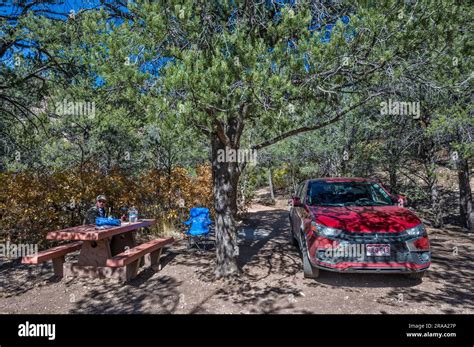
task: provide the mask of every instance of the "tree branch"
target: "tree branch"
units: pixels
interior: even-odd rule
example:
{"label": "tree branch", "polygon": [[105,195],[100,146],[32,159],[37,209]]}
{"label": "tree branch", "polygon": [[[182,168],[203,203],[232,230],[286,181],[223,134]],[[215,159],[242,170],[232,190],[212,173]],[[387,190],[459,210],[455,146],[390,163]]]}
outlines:
{"label": "tree branch", "polygon": [[258,150],[276,143],[282,140],[295,135],[306,132],[315,130],[320,129],[336,122],[340,119],[346,114],[355,109],[366,103],[373,98],[380,95],[382,93],[377,93],[369,96],[360,102],[338,113],[332,118],[324,122],[315,125],[310,127],[307,126],[294,129],[271,139],[263,142],[259,144],[252,146],[252,149]]}

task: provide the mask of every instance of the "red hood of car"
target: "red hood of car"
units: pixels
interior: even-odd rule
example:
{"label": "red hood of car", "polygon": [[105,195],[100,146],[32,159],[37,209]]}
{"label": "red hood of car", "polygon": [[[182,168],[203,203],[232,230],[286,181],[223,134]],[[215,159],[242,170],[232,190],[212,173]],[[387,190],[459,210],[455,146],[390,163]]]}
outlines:
{"label": "red hood of car", "polygon": [[316,223],[325,225],[329,227],[346,230],[352,232],[400,232],[417,225],[421,223],[420,219],[408,209],[397,206],[358,206],[334,207],[308,206]]}

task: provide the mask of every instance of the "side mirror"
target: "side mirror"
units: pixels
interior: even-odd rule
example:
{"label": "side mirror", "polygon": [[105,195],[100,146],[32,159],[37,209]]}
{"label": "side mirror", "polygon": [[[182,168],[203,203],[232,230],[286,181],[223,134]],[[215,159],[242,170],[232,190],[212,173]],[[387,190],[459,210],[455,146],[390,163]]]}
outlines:
{"label": "side mirror", "polygon": [[403,207],[407,207],[408,204],[407,199],[405,196],[401,195],[396,195],[395,194],[394,199],[398,205],[398,206]]}
{"label": "side mirror", "polygon": [[293,197],[287,202],[294,207],[301,207],[302,205],[302,204],[299,197]]}

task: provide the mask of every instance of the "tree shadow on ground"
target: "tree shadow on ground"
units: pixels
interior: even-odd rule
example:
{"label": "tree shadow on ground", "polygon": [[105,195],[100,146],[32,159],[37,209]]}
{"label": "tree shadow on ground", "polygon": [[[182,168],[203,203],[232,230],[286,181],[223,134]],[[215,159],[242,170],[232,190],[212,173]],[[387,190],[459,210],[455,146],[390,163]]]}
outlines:
{"label": "tree shadow on ground", "polygon": [[307,314],[313,312],[303,309],[296,309],[293,303],[296,297],[301,296],[301,291],[289,282],[282,281],[274,284],[264,283],[260,284],[244,276],[230,280],[223,281],[220,288],[215,291],[193,307],[190,313],[209,313],[208,309],[204,306],[212,300],[217,302],[228,303],[232,306],[237,305],[241,307],[240,313],[265,314],[288,313],[302,313]]}
{"label": "tree shadow on ground", "polygon": [[175,259],[176,254],[167,247],[165,254],[160,258],[160,267],[142,267],[137,276],[129,282],[123,283],[110,279],[100,279],[76,278],[66,279],[65,286],[73,289],[82,285],[88,288],[87,292],[76,301],[74,302],[74,306],[70,313],[114,314],[155,313],[161,313],[170,314],[176,311],[179,301],[179,293],[178,289],[181,283],[172,276],[162,275],[160,271]]}
{"label": "tree shadow on ground", "polygon": [[[433,307],[450,306],[441,308],[444,313],[455,313],[454,308],[462,310],[470,311],[474,310],[474,294],[471,292],[474,285],[474,247],[472,243],[472,238],[467,235],[458,233],[448,232],[444,230],[434,229],[430,232],[432,252],[432,264],[424,281],[430,280],[435,286],[435,289],[425,290],[421,287],[417,288],[413,288],[403,293],[403,302],[417,302],[429,307]],[[401,293],[394,291],[387,296],[400,294]],[[384,302],[385,304],[394,305],[394,303]]]}
{"label": "tree shadow on ground", "polygon": [[242,313],[279,313],[283,312],[302,313],[311,313],[305,310],[296,310],[293,304],[293,299],[301,295],[301,290],[292,282],[294,275],[298,273],[300,260],[296,251],[291,251],[291,246],[286,236],[281,233],[281,224],[287,224],[286,220],[282,222],[282,215],[286,210],[269,210],[249,214],[250,218],[244,220],[238,231],[238,241],[240,249],[239,265],[242,270],[241,275],[227,280],[215,280],[214,274],[215,260],[215,251],[203,252],[192,252],[185,248],[184,243],[176,244],[173,250],[176,254],[172,265],[180,265],[194,268],[198,279],[209,284],[217,285],[218,288],[209,293],[190,309],[189,313],[204,313],[215,312],[212,306],[216,302],[221,303],[222,307],[240,307]]}
{"label": "tree shadow on ground", "polygon": [[[13,260],[4,260],[0,265],[0,297],[8,298],[9,297],[21,295],[33,289],[42,287],[50,284],[59,282],[61,279],[55,276],[53,269],[52,262],[47,262],[36,265],[30,265],[22,264],[20,259]],[[70,260],[74,256],[70,256],[66,259]]]}
{"label": "tree shadow on ground", "polygon": [[[282,210],[265,210],[254,213],[244,220],[239,231],[239,244],[240,248],[239,265],[243,269],[261,258],[265,258],[270,266],[270,271],[272,263],[269,261],[273,254],[280,256],[284,255],[292,250],[289,234],[288,211]],[[287,271],[286,267],[280,270]],[[268,247],[269,241],[271,241],[271,245]],[[265,254],[260,254],[263,250]],[[282,265],[287,265],[284,261]]]}
{"label": "tree shadow on ground", "polygon": [[[137,278],[125,284],[116,282],[111,280],[84,280],[75,278],[74,286],[82,284],[87,284],[87,293],[74,302],[74,306],[69,313],[115,314],[142,313],[162,313],[169,314],[175,312],[177,308],[179,300],[179,295],[178,288],[180,284],[177,280],[170,276],[161,276],[156,278],[152,278],[155,274],[154,270],[148,268],[140,273]],[[73,283],[66,283],[67,286]]]}
{"label": "tree shadow on ground", "polygon": [[[180,283],[172,277],[164,276],[153,278],[157,272],[154,268],[144,268],[135,279],[125,284],[108,279],[70,278],[61,279],[54,276],[51,262],[47,262],[37,265],[22,265],[19,259],[14,261],[4,262],[0,265],[0,297],[6,298],[14,296],[20,296],[32,290],[37,290],[58,283],[71,295],[70,302],[74,306],[69,313],[151,313],[173,313],[176,309],[179,298],[178,288]],[[173,252],[167,252],[160,263],[163,269],[174,257]],[[77,254],[67,256],[67,262],[77,261]]]}

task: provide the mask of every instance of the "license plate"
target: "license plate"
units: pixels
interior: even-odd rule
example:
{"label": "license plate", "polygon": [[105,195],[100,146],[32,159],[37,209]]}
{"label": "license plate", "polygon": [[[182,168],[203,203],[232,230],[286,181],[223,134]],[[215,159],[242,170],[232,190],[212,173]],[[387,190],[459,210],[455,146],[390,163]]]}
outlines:
{"label": "license plate", "polygon": [[390,256],[390,245],[386,244],[370,244],[366,245],[366,255],[369,256],[379,256],[377,257],[384,256]]}

